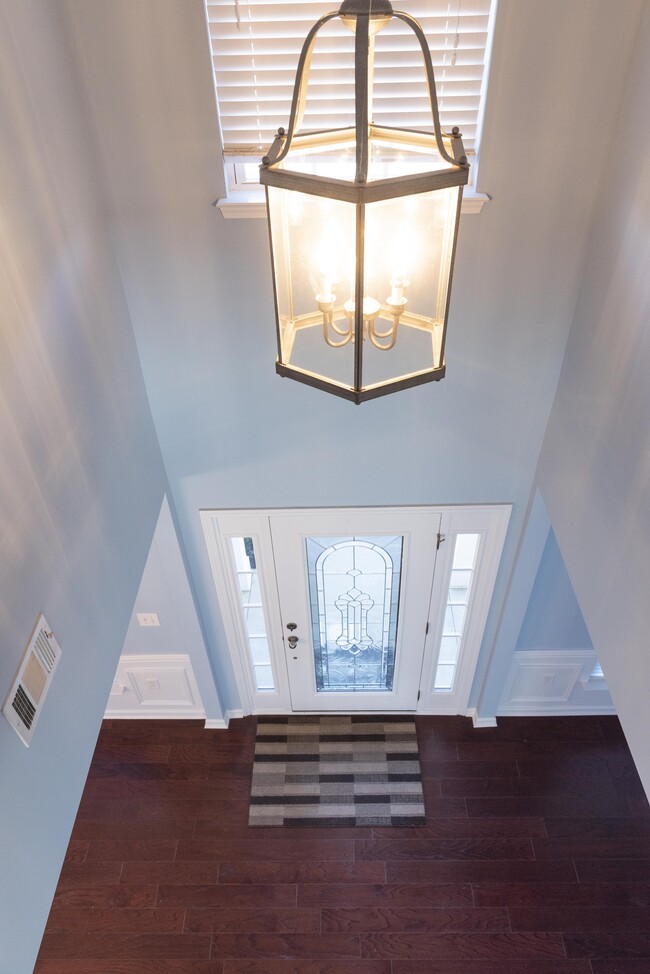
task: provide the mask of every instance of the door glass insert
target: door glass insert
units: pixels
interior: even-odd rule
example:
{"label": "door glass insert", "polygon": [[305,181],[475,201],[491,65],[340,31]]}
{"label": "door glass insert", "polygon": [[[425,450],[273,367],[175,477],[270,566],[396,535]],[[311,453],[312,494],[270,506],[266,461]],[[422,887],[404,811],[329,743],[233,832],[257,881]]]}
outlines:
{"label": "door glass insert", "polygon": [[249,660],[253,669],[256,691],[274,691],[275,688],[259,580],[256,564],[253,539],[249,537],[232,537],[231,541],[241,609],[248,642]]}
{"label": "door glass insert", "polygon": [[461,646],[480,536],[479,534],[458,534],[456,537],[450,582],[445,611],[443,630],[434,685],[435,691],[452,691],[459,661]]}
{"label": "door glass insert", "polygon": [[393,691],[403,540],[403,536],[309,537],[306,542],[316,687],[318,692]]}

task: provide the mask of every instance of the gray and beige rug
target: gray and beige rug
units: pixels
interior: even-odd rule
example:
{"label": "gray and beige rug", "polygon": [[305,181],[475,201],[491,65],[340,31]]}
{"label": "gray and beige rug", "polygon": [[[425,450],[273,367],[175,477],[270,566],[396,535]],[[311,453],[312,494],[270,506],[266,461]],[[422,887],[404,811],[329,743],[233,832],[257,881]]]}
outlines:
{"label": "gray and beige rug", "polygon": [[415,724],[413,718],[393,716],[338,716],[258,717],[249,820],[250,826],[421,826],[426,822]]}

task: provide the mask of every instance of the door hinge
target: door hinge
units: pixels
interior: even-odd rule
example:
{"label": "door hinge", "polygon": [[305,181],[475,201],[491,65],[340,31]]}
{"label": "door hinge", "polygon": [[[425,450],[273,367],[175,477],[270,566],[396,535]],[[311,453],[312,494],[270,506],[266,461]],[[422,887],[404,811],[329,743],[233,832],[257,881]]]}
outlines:
{"label": "door hinge", "polygon": [[428,621],[426,624],[425,632],[425,636],[427,636],[428,635],[430,626]]}
{"label": "door hinge", "polygon": [[417,701],[419,701],[421,696],[421,692],[422,691],[418,690],[417,699]]}
{"label": "door hinge", "polygon": [[438,531],[437,535],[437,539],[436,550],[439,550],[441,544],[446,541],[446,536]]}

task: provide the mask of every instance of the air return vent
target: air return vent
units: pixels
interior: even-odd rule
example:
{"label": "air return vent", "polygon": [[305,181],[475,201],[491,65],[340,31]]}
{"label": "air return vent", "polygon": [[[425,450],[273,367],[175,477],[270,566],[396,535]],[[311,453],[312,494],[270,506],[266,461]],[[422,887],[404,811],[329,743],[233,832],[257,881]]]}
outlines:
{"label": "air return vent", "polygon": [[28,644],[15,681],[3,705],[2,712],[25,744],[29,746],[50,684],[61,654],[60,649],[43,615],[38,620]]}

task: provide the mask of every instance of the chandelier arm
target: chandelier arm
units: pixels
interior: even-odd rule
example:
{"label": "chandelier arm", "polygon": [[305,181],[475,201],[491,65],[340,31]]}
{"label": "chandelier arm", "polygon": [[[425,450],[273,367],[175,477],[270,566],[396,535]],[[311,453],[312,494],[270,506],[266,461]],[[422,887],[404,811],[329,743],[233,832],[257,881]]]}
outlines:
{"label": "chandelier arm", "polygon": [[[293,137],[302,122],[306,92],[307,81],[312,52],[317,33],[327,22],[339,16],[339,11],[332,11],[319,19],[309,32],[304,42],[299,59],[293,93],[288,129],[286,137],[281,130],[278,134],[284,138],[284,145],[278,155],[272,157],[272,162],[274,166],[286,156],[290,148]],[[262,166],[265,167],[271,164],[271,159],[267,154],[262,162]],[[267,158],[269,162],[265,162]]]}
{"label": "chandelier arm", "polygon": [[459,161],[449,155],[444,146],[443,137],[440,121],[434,74],[428,43],[422,27],[416,19],[403,11],[394,11],[393,15],[401,20],[411,27],[417,38],[421,48],[427,80],[435,136],[438,150],[444,159],[457,168]]}

